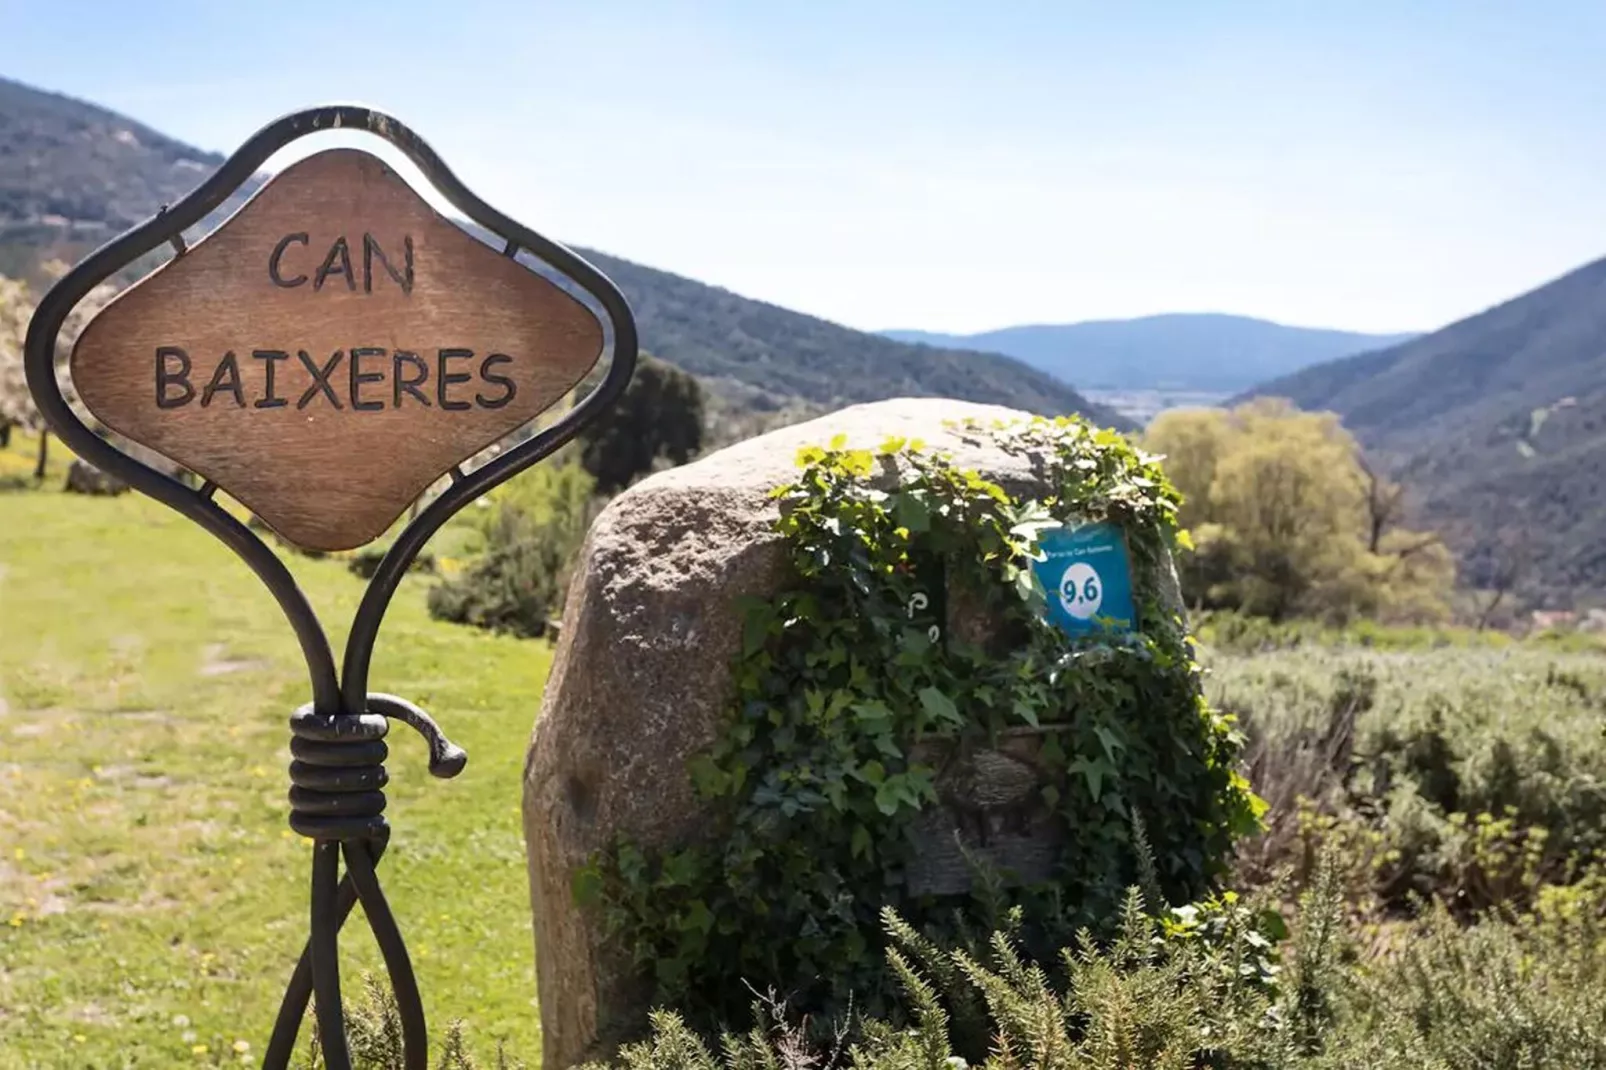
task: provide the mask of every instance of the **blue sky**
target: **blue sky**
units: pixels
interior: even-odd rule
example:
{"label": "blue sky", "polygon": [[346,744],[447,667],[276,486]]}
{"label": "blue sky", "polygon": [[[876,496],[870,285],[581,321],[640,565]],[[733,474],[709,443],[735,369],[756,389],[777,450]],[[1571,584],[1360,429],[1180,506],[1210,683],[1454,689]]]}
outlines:
{"label": "blue sky", "polygon": [[1521,292],[1606,252],[1606,4],[1596,2],[1007,2],[536,2],[253,3],[0,0],[0,74],[99,102],[203,148],[226,152],[279,112],[336,99],[379,105],[415,127],[482,196],[540,231],[862,328],[911,327],[952,331],[1175,311],[1230,311],[1300,324],[1374,330],[1433,328]]}

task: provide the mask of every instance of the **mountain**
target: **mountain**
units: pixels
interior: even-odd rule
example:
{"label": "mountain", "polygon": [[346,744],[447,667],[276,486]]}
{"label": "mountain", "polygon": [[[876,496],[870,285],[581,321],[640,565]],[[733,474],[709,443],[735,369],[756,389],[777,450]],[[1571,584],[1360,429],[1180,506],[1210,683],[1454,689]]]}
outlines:
{"label": "mountain", "polygon": [[[189,191],[223,162],[223,156],[198,150],[106,109],[0,78],[0,274],[38,281],[38,268],[48,258],[71,262]],[[219,209],[218,216],[237,208],[251,190],[247,188]]]}
{"label": "mountain", "polygon": [[[1059,380],[1002,355],[912,346],[842,326],[604,254],[584,252],[619,284],[635,311],[644,348],[708,380],[713,389],[748,409],[814,408],[905,395],[943,395],[1051,414],[1080,412],[1104,424],[1128,427],[1130,422],[1090,402]],[[185,194],[221,164],[223,157],[195,149],[106,109],[0,79],[0,273],[39,279],[42,262],[52,257],[70,261]],[[219,211],[231,211],[249,193],[247,189]]]}
{"label": "mountain", "polygon": [[1400,343],[1412,336],[1399,334],[1370,334],[1287,326],[1263,320],[1222,314],[1165,314],[1134,319],[1091,321],[1061,325],[1016,326],[971,335],[948,335],[912,330],[883,331],[884,336],[916,344],[984,350],[1011,356],[1066,381],[1101,390],[1166,389],[1190,391],[1234,392],[1319,362]]}
{"label": "mountain", "polygon": [[631,303],[647,350],[713,382],[755,392],[760,408],[795,398],[818,404],[840,404],[907,395],[939,395],[989,402],[1046,414],[1080,412],[1105,425],[1126,427],[1130,422],[1086,399],[1057,378],[995,353],[911,345],[839,325],[595,251],[579,250],[619,286]]}
{"label": "mountain", "polygon": [[1337,412],[1365,446],[1386,458],[1415,490],[1421,515],[1446,533],[1462,556],[1466,580],[1485,585],[1500,570],[1514,566],[1525,573],[1526,586],[1553,605],[1606,598],[1606,259],[1599,260],[1495,307],[1403,345],[1324,364],[1255,387],[1251,395],[1287,397],[1304,408]]}

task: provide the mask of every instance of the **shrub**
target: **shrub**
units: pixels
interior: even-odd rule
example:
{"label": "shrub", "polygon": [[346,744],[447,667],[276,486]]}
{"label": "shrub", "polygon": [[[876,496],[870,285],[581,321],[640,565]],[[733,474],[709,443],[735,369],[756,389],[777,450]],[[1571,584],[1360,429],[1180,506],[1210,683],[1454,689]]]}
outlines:
{"label": "shrub", "polygon": [[436,618],[526,637],[545,635],[555,608],[561,605],[574,559],[582,543],[593,513],[592,478],[576,463],[543,464],[522,474],[491,495],[481,523],[484,550],[461,575],[445,579],[429,591],[429,612]]}
{"label": "shrub", "polygon": [[[361,579],[370,579],[374,576],[390,546],[385,544],[377,544],[364,547],[352,553],[347,562],[347,569]],[[434,556],[426,550],[416,555],[408,567],[408,572],[435,573],[437,565]]]}
{"label": "shrub", "polygon": [[[855,1014],[825,1024],[801,1015],[772,993],[759,994],[727,980],[751,1004],[749,1027],[698,1032],[680,1012],[663,1007],[652,1013],[649,1036],[579,1070],[1060,1070],[1150,1070],[1157,1067],[1224,1070],[1547,1070],[1606,1070],[1606,873],[1540,894],[1535,911],[1485,916],[1465,927],[1441,906],[1414,922],[1392,926],[1377,955],[1358,954],[1369,937],[1343,914],[1338,850],[1327,850],[1288,930],[1274,912],[1228,893],[1189,907],[1147,913],[1141,893],[1129,889],[1109,941],[1080,937],[1071,948],[1042,961],[1024,955],[1019,942],[1020,911],[1006,910],[1003,929],[959,947],[940,947],[893,913],[883,913],[883,977],[898,993],[890,1017]],[[402,1070],[390,994],[370,983],[350,1008],[352,1048],[360,1070]],[[520,1066],[499,1050],[494,1063],[475,1063],[455,1022],[442,1042],[442,1070]]]}
{"label": "shrub", "polygon": [[1316,844],[1329,837],[1343,841],[1354,864],[1357,900],[1374,893],[1383,907],[1411,911],[1413,898],[1439,897],[1463,913],[1505,903],[1526,907],[1541,884],[1567,883],[1606,857],[1606,741],[1601,731],[1606,669],[1598,660],[1522,646],[1377,653],[1309,648],[1242,658],[1213,658],[1208,690],[1216,702],[1239,716],[1250,738],[1251,780],[1273,806],[1268,838],[1248,847],[1249,874],[1267,874],[1286,862],[1304,866]]}

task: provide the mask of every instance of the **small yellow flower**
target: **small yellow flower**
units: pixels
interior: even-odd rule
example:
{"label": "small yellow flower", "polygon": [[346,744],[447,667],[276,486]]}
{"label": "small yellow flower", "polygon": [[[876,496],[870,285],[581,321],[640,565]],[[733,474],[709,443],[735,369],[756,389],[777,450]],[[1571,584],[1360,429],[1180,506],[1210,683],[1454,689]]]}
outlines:
{"label": "small yellow flower", "polygon": [[87,1037],[82,1034],[74,1034],[72,1039],[75,1044],[81,1044],[86,1043]]}
{"label": "small yellow flower", "polygon": [[24,920],[24,916],[20,911],[13,914],[9,921],[9,925],[14,928],[20,928],[23,924]]}
{"label": "small yellow flower", "polygon": [[243,1054],[249,1051],[251,1046],[249,1042],[243,1039],[237,1039],[233,1044],[233,1050],[237,1053]]}
{"label": "small yellow flower", "polygon": [[21,847],[14,848],[14,858],[19,861],[26,859],[26,853],[25,849]]}
{"label": "small yellow flower", "polygon": [[191,1049],[193,1054],[200,1055],[204,1055],[208,1053],[209,1049],[208,1045],[202,1044],[195,1044]]}

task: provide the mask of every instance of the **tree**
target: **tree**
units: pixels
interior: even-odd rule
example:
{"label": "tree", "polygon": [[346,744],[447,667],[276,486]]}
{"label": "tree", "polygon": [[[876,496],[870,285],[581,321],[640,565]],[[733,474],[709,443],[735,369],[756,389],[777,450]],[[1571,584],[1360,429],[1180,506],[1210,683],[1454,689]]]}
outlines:
{"label": "tree", "polygon": [[485,549],[462,574],[446,578],[429,591],[428,610],[436,618],[526,637],[539,637],[547,632],[553,612],[562,608],[571,569],[596,509],[593,478],[563,452],[548,462],[525,471],[491,493],[479,527]]}
{"label": "tree", "polygon": [[32,400],[26,385],[22,357],[24,340],[32,303],[27,288],[23,283],[0,276],[0,446],[9,445],[11,429],[18,426],[31,427],[34,415]]}
{"label": "tree", "polygon": [[580,436],[582,466],[595,478],[598,493],[610,496],[663,464],[684,464],[701,449],[704,427],[704,398],[701,386],[693,376],[665,362],[643,355],[640,359],[631,382],[617,403]]}
{"label": "tree", "polygon": [[1165,455],[1167,474],[1185,497],[1181,521],[1192,530],[1198,552],[1181,569],[1189,597],[1202,606],[1230,608],[1273,619],[1310,615],[1341,619],[1373,613],[1413,618],[1442,616],[1454,571],[1453,561],[1437,536],[1401,528],[1406,493],[1365,460],[1352,437],[1333,414],[1301,412],[1285,401],[1261,398],[1232,410],[1175,411],[1161,414],[1146,433],[1146,446]]}
{"label": "tree", "polygon": [[[44,480],[48,461],[48,430],[27,387],[23,352],[26,334],[35,303],[25,283],[0,276],[0,425],[8,442],[11,428],[16,427],[39,433],[38,451],[34,475],[36,481]],[[72,403],[75,399],[65,359],[78,335],[89,321],[118,291],[114,284],[107,283],[95,288],[75,307],[63,325],[56,346],[56,374],[64,396]],[[54,264],[51,269],[58,274],[64,267]]]}

